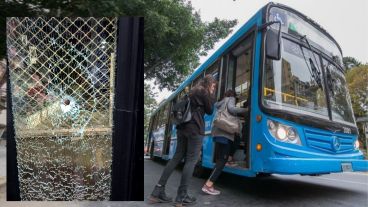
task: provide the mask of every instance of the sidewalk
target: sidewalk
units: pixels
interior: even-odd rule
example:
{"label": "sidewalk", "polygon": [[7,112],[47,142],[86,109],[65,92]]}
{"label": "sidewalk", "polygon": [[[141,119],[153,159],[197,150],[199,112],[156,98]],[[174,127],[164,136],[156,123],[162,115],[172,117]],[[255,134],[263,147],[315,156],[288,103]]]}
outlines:
{"label": "sidewalk", "polygon": [[0,202],[2,201],[6,201],[6,177],[4,176],[5,177],[0,177]]}
{"label": "sidewalk", "polygon": [[0,138],[0,202],[6,200],[6,140]]}

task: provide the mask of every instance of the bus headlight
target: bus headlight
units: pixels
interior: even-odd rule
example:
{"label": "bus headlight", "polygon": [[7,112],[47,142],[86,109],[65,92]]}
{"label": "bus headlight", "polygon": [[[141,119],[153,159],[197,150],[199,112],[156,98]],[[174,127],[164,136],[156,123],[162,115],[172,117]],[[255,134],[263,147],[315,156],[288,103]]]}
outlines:
{"label": "bus headlight", "polygon": [[279,125],[278,129],[277,127],[276,136],[277,138],[283,141],[287,138],[287,133],[284,127]]}
{"label": "bus headlight", "polygon": [[358,139],[357,139],[354,144],[354,146],[355,150],[359,150],[360,144]]}
{"label": "bus headlight", "polygon": [[270,133],[273,136],[278,140],[284,142],[300,145],[301,145],[300,137],[299,136],[297,132],[293,127],[286,125],[280,123],[275,121],[269,120],[267,120],[268,129]]}

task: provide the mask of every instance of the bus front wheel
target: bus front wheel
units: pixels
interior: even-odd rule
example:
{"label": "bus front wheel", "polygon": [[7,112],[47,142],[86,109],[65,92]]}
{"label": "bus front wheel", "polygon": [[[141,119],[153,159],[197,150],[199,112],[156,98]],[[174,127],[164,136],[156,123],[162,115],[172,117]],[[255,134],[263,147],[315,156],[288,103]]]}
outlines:
{"label": "bus front wheel", "polygon": [[258,178],[263,178],[272,176],[272,173],[259,173],[255,176]]}

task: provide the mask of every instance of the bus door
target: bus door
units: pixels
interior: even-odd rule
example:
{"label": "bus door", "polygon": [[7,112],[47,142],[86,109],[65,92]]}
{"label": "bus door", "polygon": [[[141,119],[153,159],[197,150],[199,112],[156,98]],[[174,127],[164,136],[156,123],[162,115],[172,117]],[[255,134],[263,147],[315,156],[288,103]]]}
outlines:
{"label": "bus door", "polygon": [[[253,46],[253,35],[251,35],[246,38],[239,44],[233,48],[227,56],[228,62],[228,67],[226,77],[227,78],[224,93],[231,88],[236,94],[236,106],[250,109],[250,92],[252,68]],[[231,153],[235,162],[234,166],[244,168],[249,168],[249,153],[250,140],[249,131],[250,123],[249,119],[250,115],[250,111],[248,110],[247,114],[243,114],[240,118],[242,127],[241,128],[241,132],[239,136],[235,135],[234,142],[235,147]]]}

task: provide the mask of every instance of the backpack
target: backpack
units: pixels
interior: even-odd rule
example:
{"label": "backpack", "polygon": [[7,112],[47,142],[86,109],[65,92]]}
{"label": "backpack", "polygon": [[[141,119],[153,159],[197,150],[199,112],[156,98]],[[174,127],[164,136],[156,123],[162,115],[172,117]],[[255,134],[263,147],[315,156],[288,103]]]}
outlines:
{"label": "backpack", "polygon": [[178,126],[179,125],[186,123],[190,121],[192,117],[191,108],[190,99],[188,95],[183,96],[178,102],[174,104],[172,109],[171,111],[171,115],[173,123]]}

